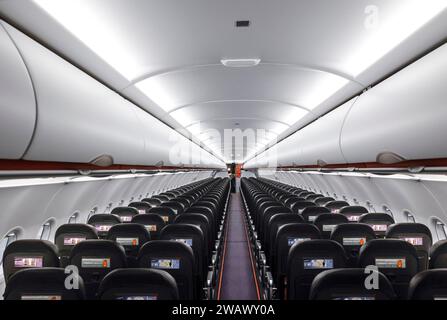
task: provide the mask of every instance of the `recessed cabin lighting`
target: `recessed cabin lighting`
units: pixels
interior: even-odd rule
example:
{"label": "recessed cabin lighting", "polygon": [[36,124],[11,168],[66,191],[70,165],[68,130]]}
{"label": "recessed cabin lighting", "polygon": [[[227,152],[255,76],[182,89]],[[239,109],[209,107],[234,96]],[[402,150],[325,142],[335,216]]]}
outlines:
{"label": "recessed cabin lighting", "polygon": [[257,66],[261,61],[261,59],[257,58],[247,58],[243,59],[222,59],[221,62],[224,66],[229,67],[250,67]]}

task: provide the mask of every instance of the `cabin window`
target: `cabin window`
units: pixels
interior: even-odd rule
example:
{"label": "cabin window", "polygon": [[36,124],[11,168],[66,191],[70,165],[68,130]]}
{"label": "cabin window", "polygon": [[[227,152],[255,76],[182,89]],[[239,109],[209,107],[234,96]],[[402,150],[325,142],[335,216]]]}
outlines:
{"label": "cabin window", "polygon": [[386,213],[390,215],[390,216],[394,218],[393,212],[391,210],[388,206],[385,205],[381,208],[383,208],[384,213]]}
{"label": "cabin window", "polygon": [[366,205],[368,209],[369,212],[376,212],[374,205],[369,201],[366,201]]}
{"label": "cabin window", "polygon": [[42,240],[49,240],[51,232],[52,227],[52,223],[53,222],[49,221],[45,223],[41,226],[39,233],[39,238]]}
{"label": "cabin window", "polygon": [[17,240],[17,235],[15,232],[11,232],[0,241],[0,274],[3,274],[3,268],[1,267],[3,258],[3,254],[7,246],[13,242]]}
{"label": "cabin window", "polygon": [[435,225],[435,228],[438,240],[442,240],[447,239],[447,232],[445,224],[441,221],[440,220],[436,220],[434,221]]}
{"label": "cabin window", "polygon": [[77,212],[73,213],[70,217],[69,219],[68,217],[68,223],[76,223],[78,220],[79,212]]}
{"label": "cabin window", "polygon": [[88,221],[92,215],[96,214],[98,210],[98,207],[95,207],[91,209],[89,213],[87,219],[87,223]]}
{"label": "cabin window", "polygon": [[416,221],[416,220],[414,216],[411,212],[408,211],[404,211],[404,214],[406,217],[407,222],[411,223],[415,223]]}

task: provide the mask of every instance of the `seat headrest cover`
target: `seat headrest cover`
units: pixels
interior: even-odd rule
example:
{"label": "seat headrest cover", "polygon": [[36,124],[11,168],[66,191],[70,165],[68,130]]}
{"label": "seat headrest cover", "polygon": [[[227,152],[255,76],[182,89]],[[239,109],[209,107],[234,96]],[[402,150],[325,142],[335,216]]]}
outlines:
{"label": "seat headrest cover", "polygon": [[77,223],[73,224],[64,224],[62,225],[56,230],[55,235],[55,239],[57,239],[60,235],[67,234],[81,234],[85,235],[87,239],[97,239],[98,237],[97,230],[92,226],[88,224],[84,224]]}
{"label": "seat headrest cover", "polygon": [[173,241],[167,240],[154,240],[147,243],[140,248],[139,259],[140,259],[146,255],[152,255],[155,253],[162,253],[165,255],[177,255],[182,252],[186,254],[186,255],[190,255],[192,260],[194,260],[194,256],[193,251],[191,247],[182,242]]}
{"label": "seat headrest cover", "polygon": [[154,294],[154,299],[161,300],[177,300],[179,296],[177,285],[175,279],[167,272],[159,270],[144,268],[134,268],[132,269],[116,269],[105,276],[100,285],[98,291],[98,297],[105,299],[118,299],[118,296],[125,295],[131,295]]}
{"label": "seat headrest cover", "polygon": [[313,256],[314,254],[318,254],[321,252],[328,252],[332,255],[337,255],[341,256],[346,257],[344,249],[340,244],[332,240],[320,239],[313,239],[315,240],[310,240],[294,244],[291,248],[289,253],[289,257],[296,255],[309,255]]}
{"label": "seat headrest cover", "polygon": [[176,217],[175,221],[173,222],[177,223],[181,223],[183,222],[187,223],[189,221],[199,221],[208,224],[210,223],[208,217],[203,214],[199,213],[185,213]]}
{"label": "seat headrest cover", "polygon": [[414,276],[411,280],[409,285],[408,294],[408,300],[435,300],[439,298],[444,300],[447,296],[447,269],[436,269],[434,270],[426,270],[419,273]]}
{"label": "seat headrest cover", "polygon": [[[397,271],[401,270],[407,272],[412,272],[417,273],[418,269],[419,269],[417,252],[414,246],[404,240],[392,239],[373,239],[362,246],[359,253],[358,266],[363,267],[373,264],[377,265],[377,260],[379,259],[383,260],[388,259],[396,260],[395,262],[389,261],[383,261],[383,263],[396,263],[396,265],[392,267],[383,267],[381,268],[393,269]],[[405,258],[405,267],[400,266],[398,263],[401,258]],[[375,263],[372,259],[376,259]]]}
{"label": "seat headrest cover", "polygon": [[361,206],[345,206],[340,209],[339,213],[352,213],[357,214],[364,213],[368,213],[368,211],[365,207]]}
{"label": "seat headrest cover", "polygon": [[336,238],[343,237],[343,235],[353,235],[353,234],[366,236],[368,239],[373,239],[376,237],[374,231],[371,226],[367,225],[368,224],[352,223],[346,223],[344,224],[340,224],[336,226],[335,227],[332,231],[331,236],[332,239]]}
{"label": "seat headrest cover", "polygon": [[29,296],[31,300],[32,296],[47,296],[50,300],[54,294],[53,299],[58,299],[67,300],[78,299],[80,300],[85,299],[85,289],[82,277],[78,276],[78,289],[66,289],[65,282],[67,275],[64,268],[47,267],[40,269],[37,268],[20,270],[11,276],[5,290],[4,295],[5,299],[10,300],[18,300],[23,299],[23,296]]}
{"label": "seat headrest cover", "polygon": [[429,252],[430,257],[429,264],[431,269],[438,268],[447,268],[447,238],[446,240],[442,240],[435,243],[430,249],[430,254]]}
{"label": "seat headrest cover", "polygon": [[88,224],[107,223],[108,224],[117,224],[121,223],[121,219],[117,216],[113,214],[110,214],[104,213],[102,214],[96,214],[91,216],[88,221]]}
{"label": "seat headrest cover", "polygon": [[362,215],[361,215],[359,219],[359,222],[363,223],[380,222],[386,222],[389,224],[394,224],[395,222],[393,218],[389,214],[383,213],[367,213]]}
{"label": "seat headrest cover", "polygon": [[425,235],[429,238],[430,242],[429,244],[426,244],[430,247],[432,244],[432,235],[430,230],[426,225],[418,223],[400,223],[396,224],[390,225],[386,233],[386,237],[392,238],[398,235],[407,234],[411,235],[412,234],[421,234]]}
{"label": "seat headrest cover", "polygon": [[152,213],[149,213],[145,214],[141,214],[137,215],[132,218],[132,223],[138,223],[143,225],[155,223],[160,224],[165,224],[165,222],[162,217],[158,214]]}
{"label": "seat headrest cover", "polygon": [[16,240],[7,246],[3,254],[3,268],[5,281],[7,282],[12,274],[22,269],[36,267],[34,268],[55,267],[60,267],[59,254],[56,245],[49,241],[44,240],[26,239],[21,240]]}
{"label": "seat headrest cover", "polygon": [[318,215],[315,220],[314,222],[317,226],[318,225],[326,223],[337,223],[335,224],[347,223],[349,222],[348,218],[345,216],[340,214],[324,213],[325,214]]}
{"label": "seat headrest cover", "polygon": [[76,256],[81,255],[85,255],[104,256],[108,256],[115,255],[125,262],[126,258],[124,247],[111,240],[86,240],[81,242],[74,246],[71,252],[70,259]]}
{"label": "seat headrest cover", "polygon": [[118,216],[123,215],[135,215],[139,214],[139,210],[134,207],[130,207],[130,206],[128,207],[114,207],[116,208],[112,209],[111,214],[118,215]]}
{"label": "seat headrest cover", "polygon": [[326,213],[330,213],[330,211],[328,208],[324,207],[305,207],[301,213],[303,215],[309,214],[309,215],[313,214]]}
{"label": "seat headrest cover", "polygon": [[3,254],[4,258],[9,255],[17,253],[42,253],[48,255],[57,260],[58,260],[58,250],[55,244],[51,242],[46,240],[26,239],[17,240],[8,245],[5,250]]}
{"label": "seat headrest cover", "polygon": [[150,241],[150,234],[148,230],[141,224],[137,223],[130,223],[128,224],[121,224],[115,225],[109,230],[108,234],[108,238],[110,239],[114,239],[122,235],[130,235],[137,236],[145,241]]}
{"label": "seat headrest cover", "polygon": [[281,226],[278,231],[277,236],[278,237],[284,234],[294,233],[295,234],[302,234],[308,236],[312,236],[317,239],[321,237],[321,235],[320,231],[316,226],[312,224],[302,223],[290,223]]}
{"label": "seat headrest cover", "polygon": [[174,233],[178,234],[191,233],[197,234],[203,237],[203,233],[201,229],[198,226],[191,224],[177,223],[179,224],[174,224],[168,225],[163,228],[161,234],[162,232],[161,237],[165,236],[165,235]]}
{"label": "seat headrest cover", "polygon": [[373,289],[366,289],[365,285],[365,280],[369,275],[369,273],[365,273],[365,269],[361,268],[346,268],[340,269],[327,270],[320,273],[313,280],[310,293],[310,300],[321,299],[328,300],[326,299],[349,298],[360,297],[373,295],[375,297],[380,292],[380,298],[395,299],[395,293],[392,285],[386,276],[382,273],[378,272],[379,281],[377,290]]}
{"label": "seat headrest cover", "polygon": [[163,206],[157,206],[159,207],[154,207],[150,209],[149,209],[148,213],[155,213],[162,214],[175,215],[176,213],[174,209],[169,207]]}

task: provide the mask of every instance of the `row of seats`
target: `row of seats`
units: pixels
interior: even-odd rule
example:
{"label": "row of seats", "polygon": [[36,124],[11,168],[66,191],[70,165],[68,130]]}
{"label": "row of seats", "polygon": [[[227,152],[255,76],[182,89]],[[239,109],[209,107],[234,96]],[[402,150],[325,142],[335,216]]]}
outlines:
{"label": "row of seats", "polygon": [[[64,224],[56,230],[54,242],[39,240],[18,240],[10,244],[5,250],[3,267],[6,284],[5,299],[32,298],[47,298],[126,299],[149,298],[166,299],[170,298],[197,299],[204,297],[203,292],[205,285],[209,291],[213,280],[216,276],[220,246],[221,227],[223,223],[230,186],[228,179],[215,178],[202,181],[123,207],[114,208],[111,213],[97,214],[90,217],[87,224]],[[66,292],[64,280],[68,276],[63,274],[66,266],[75,266],[79,272],[81,285],[78,293]],[[53,288],[44,285],[43,279],[54,275]],[[149,291],[151,295],[140,295]]]}
{"label": "row of seats", "polygon": [[[447,242],[442,241],[432,246],[432,236],[430,231],[425,225],[416,223],[396,223],[390,215],[383,213],[368,213],[367,209],[359,206],[350,206],[346,201],[340,201],[267,179],[244,178],[240,184],[247,211],[247,217],[250,225],[256,256],[261,267],[261,274],[266,290],[266,297],[285,299],[306,299],[320,296],[316,292],[321,289],[313,289],[313,280],[325,270],[347,269],[346,273],[327,273],[331,280],[338,277],[347,280],[346,274],[363,272],[365,268],[372,265],[377,267],[391,285],[396,297],[400,299],[407,299],[411,278],[420,279],[421,274],[441,273],[441,270],[430,270],[424,273],[427,269],[438,269],[447,267]],[[380,299],[380,293],[376,292],[373,296]],[[317,284],[321,284],[323,280],[319,279]],[[417,292],[410,288],[410,292]],[[357,279],[353,274],[352,279]]]}

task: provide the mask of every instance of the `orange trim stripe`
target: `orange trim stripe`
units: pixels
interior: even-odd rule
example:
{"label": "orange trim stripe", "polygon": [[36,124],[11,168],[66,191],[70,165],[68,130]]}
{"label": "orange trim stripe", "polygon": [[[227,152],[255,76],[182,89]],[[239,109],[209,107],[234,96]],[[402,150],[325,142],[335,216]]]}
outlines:
{"label": "orange trim stripe", "polygon": [[[221,291],[222,285],[222,281],[224,269],[226,252],[227,246],[228,225],[229,219],[228,212],[227,210],[226,216],[225,227],[224,244],[224,248],[222,257],[221,270],[220,270],[218,286],[217,300],[220,300]],[[228,205],[230,202],[229,200]]]}
{"label": "orange trim stripe", "polygon": [[245,232],[250,259],[253,278],[255,284],[257,296],[257,300],[261,300],[260,288],[259,287],[258,281],[256,275],[256,269],[255,267],[249,240],[247,228],[248,228],[245,218],[244,216],[244,218]]}

